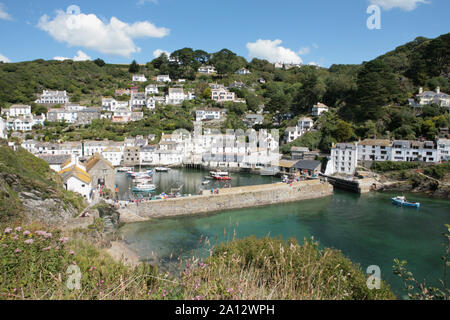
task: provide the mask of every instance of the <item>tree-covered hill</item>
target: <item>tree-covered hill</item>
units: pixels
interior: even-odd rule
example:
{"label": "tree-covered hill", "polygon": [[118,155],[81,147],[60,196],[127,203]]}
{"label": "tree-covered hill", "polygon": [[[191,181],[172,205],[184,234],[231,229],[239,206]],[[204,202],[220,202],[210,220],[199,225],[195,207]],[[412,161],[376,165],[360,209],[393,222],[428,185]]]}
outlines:
{"label": "tree-covered hill", "polygon": [[[20,63],[0,63],[0,107],[7,107],[13,103],[31,103],[42,89],[67,90],[72,101],[94,106],[101,104],[101,97],[113,95],[116,88],[128,88],[132,85],[131,74],[139,72],[147,76],[148,82],[136,84],[141,91],[157,74],[169,74],[172,79],[186,79],[184,90],[195,92],[197,100],[187,102],[174,114],[174,106],[161,107],[152,115],[146,113],[146,119],[132,126],[139,129],[131,132],[112,123],[106,123],[104,127],[110,127],[112,132],[120,132],[120,136],[160,132],[183,127],[188,129],[195,107],[221,107],[210,99],[210,92],[208,84],[217,82],[228,86],[236,81],[243,86],[231,89],[237,97],[245,100],[247,104],[231,103],[224,105],[228,109],[227,118],[220,129],[247,128],[242,120],[246,113],[254,113],[264,104],[265,123],[257,128],[278,128],[283,132],[288,126],[294,126],[301,116],[310,116],[313,105],[320,101],[331,107],[330,114],[318,122],[319,133],[314,135],[313,144],[326,152],[333,142],[350,141],[360,138],[377,137],[404,139],[433,138],[439,127],[449,127],[450,117],[446,110],[433,105],[425,108],[418,113],[408,106],[408,99],[413,98],[421,85],[426,90],[434,90],[438,85],[442,92],[450,93],[449,74],[450,33],[433,39],[418,38],[371,61],[356,65],[333,65],[329,68],[306,66],[287,70],[275,68],[273,64],[261,59],[247,60],[226,49],[213,53],[185,48],[172,52],[170,57],[163,55],[145,64],[117,65],[106,64],[101,60],[84,62],[39,60]],[[199,66],[213,64],[218,72],[214,75],[204,75],[197,72]],[[252,73],[247,75],[235,74],[241,68],[248,68]],[[58,135],[45,133],[39,138],[57,139]],[[169,86],[179,85],[172,83],[160,90],[166,94]],[[33,110],[37,112],[40,108],[32,104]],[[75,132],[72,138],[80,136],[80,132]],[[101,133],[102,138],[108,137],[107,133]],[[117,99],[129,99],[125,96]],[[92,128],[84,127],[88,131]]]}

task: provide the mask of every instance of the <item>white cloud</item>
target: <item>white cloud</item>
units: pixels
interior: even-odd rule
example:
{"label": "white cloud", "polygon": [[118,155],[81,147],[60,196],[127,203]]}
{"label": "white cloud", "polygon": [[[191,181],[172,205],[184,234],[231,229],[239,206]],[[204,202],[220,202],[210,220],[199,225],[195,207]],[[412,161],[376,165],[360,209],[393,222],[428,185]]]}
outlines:
{"label": "white cloud", "polygon": [[302,59],[297,53],[290,49],[280,46],[282,44],[282,40],[277,39],[272,41],[259,39],[255,42],[251,43],[247,43],[247,48],[249,51],[249,58],[256,58],[265,59],[272,63],[276,62],[293,63],[302,63]]}
{"label": "white cloud", "polygon": [[65,60],[82,61],[87,61],[91,60],[91,57],[87,55],[87,54],[80,50],[78,51],[76,56],[72,58],[62,57],[58,56],[53,58],[53,60],[63,61]]}
{"label": "white cloud", "polygon": [[426,0],[369,0],[371,4],[378,5],[382,7],[382,8],[386,10],[390,10],[394,8],[399,8],[406,11],[411,11],[415,9],[419,3],[429,4],[430,2]]}
{"label": "white cloud", "polygon": [[302,47],[298,52],[299,55],[306,55],[310,53],[311,49],[310,47]]}
{"label": "white cloud", "polygon": [[153,54],[154,58],[158,58],[159,57],[164,53],[169,57],[170,57],[171,53],[167,51],[160,49],[158,49],[154,51]]}
{"label": "white cloud", "polygon": [[139,6],[141,6],[145,5],[145,4],[150,2],[151,3],[158,4],[158,0],[138,0],[140,1],[136,4]]}
{"label": "white cloud", "polygon": [[5,7],[3,3],[0,3],[0,20],[13,20],[11,16],[11,15],[6,12]]}
{"label": "white cloud", "polygon": [[134,43],[134,39],[139,38],[161,38],[167,36],[171,30],[164,28],[159,28],[147,21],[137,22],[130,24],[123,22],[113,16],[109,22],[104,22],[94,14],[82,14],[74,15],[58,10],[56,17],[52,20],[46,15],[41,17],[38,24],[39,28],[49,33],[55,40],[66,43],[70,46],[78,46],[97,51],[102,53],[129,57],[133,53],[140,52],[141,49]]}
{"label": "white cloud", "polygon": [[0,55],[0,62],[9,63],[11,62],[9,59],[1,54]]}

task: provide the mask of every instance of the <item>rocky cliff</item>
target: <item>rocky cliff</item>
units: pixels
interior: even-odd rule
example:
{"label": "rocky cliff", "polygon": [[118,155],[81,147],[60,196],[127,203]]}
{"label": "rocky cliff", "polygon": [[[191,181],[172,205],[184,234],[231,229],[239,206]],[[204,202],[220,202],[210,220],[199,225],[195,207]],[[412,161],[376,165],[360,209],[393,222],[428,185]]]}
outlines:
{"label": "rocky cliff", "polygon": [[64,190],[62,183],[58,175],[49,168],[48,164],[44,161],[35,157],[26,151],[20,148],[14,150],[7,146],[3,143],[0,144],[0,222],[9,221],[17,219],[28,221],[35,221],[47,224],[58,224],[75,216],[85,205],[81,197],[71,192]]}

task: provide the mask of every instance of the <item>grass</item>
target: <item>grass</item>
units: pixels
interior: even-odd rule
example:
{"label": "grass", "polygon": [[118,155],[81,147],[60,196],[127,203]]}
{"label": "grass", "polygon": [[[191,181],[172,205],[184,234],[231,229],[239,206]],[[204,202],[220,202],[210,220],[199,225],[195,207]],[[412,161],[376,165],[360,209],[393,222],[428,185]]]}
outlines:
{"label": "grass", "polygon": [[[384,282],[381,289],[372,291],[367,289],[365,277],[361,270],[338,251],[327,249],[320,251],[316,243],[307,240],[302,247],[294,241],[285,242],[269,238],[259,240],[255,238],[236,240],[218,247],[212,256],[202,262],[192,258],[188,263],[184,262],[184,271],[176,277],[161,273],[154,267],[144,263],[135,268],[127,267],[123,263],[115,261],[104,251],[81,237],[74,237],[66,235],[57,230],[48,230],[37,224],[25,226],[0,226],[0,299],[10,299],[25,300],[31,299],[68,300],[74,299],[91,300],[161,300],[248,299],[252,300],[269,299],[392,299],[396,298]],[[68,289],[75,286],[79,278],[80,289]]]}

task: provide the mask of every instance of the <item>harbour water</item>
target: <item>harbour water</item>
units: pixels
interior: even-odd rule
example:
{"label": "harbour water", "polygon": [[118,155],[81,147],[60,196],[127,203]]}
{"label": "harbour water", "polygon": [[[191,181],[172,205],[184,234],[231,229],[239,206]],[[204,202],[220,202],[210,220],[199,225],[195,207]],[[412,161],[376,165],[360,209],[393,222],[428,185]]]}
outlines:
{"label": "harbour water", "polygon": [[[443,224],[450,223],[450,201],[426,198],[422,196],[405,194],[408,199],[421,202],[421,209],[403,208],[392,205],[391,198],[398,194],[388,193],[374,193],[359,195],[335,190],[334,195],[320,200],[312,200],[255,208],[230,211],[207,215],[162,219],[139,223],[129,224],[121,228],[121,233],[129,246],[139,254],[142,260],[159,264],[162,269],[166,269],[177,264],[177,258],[186,259],[194,255],[201,258],[208,257],[210,246],[203,241],[207,238],[212,245],[235,238],[243,238],[253,235],[260,237],[268,236],[297,239],[301,244],[305,238],[313,237],[323,247],[332,247],[340,250],[354,262],[360,264],[364,272],[369,265],[378,265],[381,269],[383,279],[390,283],[394,291],[400,298],[404,296],[403,285],[400,279],[392,273],[393,259],[408,260],[408,267],[420,282],[426,280],[428,284],[438,286],[443,276],[443,265],[441,257],[444,252],[442,232],[446,231]],[[272,179],[267,177],[259,177],[265,179]]]}
{"label": "harbour water", "polygon": [[[267,176],[262,176],[244,173],[231,173],[232,179],[231,181],[222,181],[210,180],[209,184],[204,186],[201,182],[205,181],[205,176],[209,176],[209,172],[192,169],[176,169],[171,169],[167,172],[154,172],[152,181],[151,183],[156,185],[157,189],[152,193],[158,195],[162,193],[171,193],[171,191],[182,187],[180,193],[184,195],[194,195],[199,193],[203,189],[207,190],[213,188],[222,188],[227,184],[233,187],[253,185],[267,184],[281,181],[279,178]],[[116,184],[119,188],[119,200],[127,200],[134,197],[130,189],[133,183],[132,179],[128,178],[125,173],[116,173]]]}

